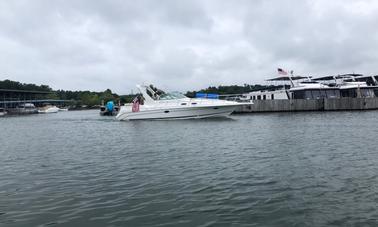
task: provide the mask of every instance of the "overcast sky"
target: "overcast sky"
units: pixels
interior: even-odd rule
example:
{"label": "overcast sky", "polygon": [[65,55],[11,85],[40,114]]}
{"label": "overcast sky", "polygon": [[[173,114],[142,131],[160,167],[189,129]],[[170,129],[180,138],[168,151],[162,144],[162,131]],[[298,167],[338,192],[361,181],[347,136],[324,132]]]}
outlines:
{"label": "overcast sky", "polygon": [[105,1],[83,0],[0,0],[0,80],[7,79],[30,83],[47,84],[55,89],[103,91],[107,88],[122,94],[129,93],[135,84],[152,83],[164,89],[184,91],[204,88],[211,85],[251,84],[262,83],[266,79],[277,75],[277,67],[293,71],[298,74],[323,75],[353,72],[367,74],[378,74],[378,1],[338,0],[299,0],[295,1],[283,0],[240,0],[236,1],[222,0],[148,0],[111,0]]}

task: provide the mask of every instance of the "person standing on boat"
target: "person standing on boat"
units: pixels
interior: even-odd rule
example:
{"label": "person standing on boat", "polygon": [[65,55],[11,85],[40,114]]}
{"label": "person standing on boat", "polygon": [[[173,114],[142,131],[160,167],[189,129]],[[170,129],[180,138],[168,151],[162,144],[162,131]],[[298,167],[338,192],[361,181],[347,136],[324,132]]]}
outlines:
{"label": "person standing on boat", "polygon": [[139,96],[136,96],[133,101],[132,106],[132,112],[139,112],[139,104],[140,106]]}

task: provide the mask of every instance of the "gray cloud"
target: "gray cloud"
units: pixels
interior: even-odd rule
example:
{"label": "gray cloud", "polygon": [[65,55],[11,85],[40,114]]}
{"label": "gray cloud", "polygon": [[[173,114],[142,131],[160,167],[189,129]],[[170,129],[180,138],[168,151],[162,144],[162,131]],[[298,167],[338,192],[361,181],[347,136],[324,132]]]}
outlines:
{"label": "gray cloud", "polygon": [[78,0],[69,2],[60,0],[53,1],[45,0],[28,1],[24,0],[0,1],[0,79],[6,78],[25,82],[49,84],[54,88],[90,90],[103,90],[110,88],[120,93],[128,93],[137,83],[153,83],[166,89],[186,91],[202,88],[210,85],[229,84],[260,83],[271,76],[275,76],[277,66],[303,74],[316,74],[320,75],[336,73],[359,72],[369,74],[378,73],[376,64],[378,56],[375,50],[378,45],[378,3],[369,0],[303,1],[298,0],[266,1],[222,1],[217,0],[197,1],[152,0],[130,1],[113,0],[105,1]]}

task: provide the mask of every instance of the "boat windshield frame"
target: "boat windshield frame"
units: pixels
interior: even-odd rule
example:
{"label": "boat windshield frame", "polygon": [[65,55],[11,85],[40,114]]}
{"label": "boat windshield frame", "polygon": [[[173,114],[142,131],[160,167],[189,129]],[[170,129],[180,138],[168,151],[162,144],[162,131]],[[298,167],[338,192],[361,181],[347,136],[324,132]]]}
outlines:
{"label": "boat windshield frame", "polygon": [[159,100],[173,100],[187,98],[185,95],[179,92],[171,92],[167,93],[160,95]]}

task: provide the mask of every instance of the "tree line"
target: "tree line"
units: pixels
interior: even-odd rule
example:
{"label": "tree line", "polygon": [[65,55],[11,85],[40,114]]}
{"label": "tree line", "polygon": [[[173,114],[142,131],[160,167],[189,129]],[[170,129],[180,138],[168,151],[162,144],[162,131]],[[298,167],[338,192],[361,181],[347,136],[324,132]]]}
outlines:
{"label": "tree line", "polygon": [[198,91],[188,91],[185,96],[191,97],[195,97],[197,92],[198,93],[213,93],[221,95],[231,95],[242,94],[254,91],[263,90],[273,90],[283,86],[263,85],[256,84],[256,85],[245,84],[243,85],[235,85],[223,86],[221,85],[217,87],[213,86],[211,86],[205,89],[202,89]]}
{"label": "tree line", "polygon": [[47,85],[37,85],[33,84],[21,83],[16,81],[6,80],[2,80],[4,81],[0,81],[0,89],[19,90],[39,91],[47,92],[51,92],[53,90]]}
{"label": "tree line", "polygon": [[[135,95],[127,94],[129,95],[120,95],[113,93],[109,88],[102,92],[84,91],[74,91],[58,90],[54,90],[47,85],[41,85],[22,83],[15,81],[7,80],[0,81],[0,89],[27,90],[49,92],[46,96],[46,98],[51,99],[68,100],[72,100],[72,103],[77,106],[85,106],[92,107],[100,105],[103,102],[111,101],[124,103],[128,103],[132,101]],[[269,90],[276,89],[278,86],[254,85],[245,84],[241,86],[239,85],[221,86],[223,85],[217,87],[213,86],[197,91],[190,91],[186,92],[186,96],[191,97],[195,97],[197,92],[206,93],[213,93],[221,95],[232,94],[240,94],[247,93],[252,91],[261,90]]]}
{"label": "tree line", "polygon": [[50,92],[43,97],[49,99],[67,100],[71,100],[72,105],[77,106],[85,106],[92,107],[100,105],[103,102],[113,101],[117,103],[119,102],[124,103],[131,102],[134,95],[120,95],[113,93],[109,88],[102,92],[84,91],[75,91],[57,90],[53,90],[50,86],[46,85],[38,85],[34,84],[22,83],[15,81],[8,80],[0,81],[0,89],[17,90],[39,91],[46,92]]}

